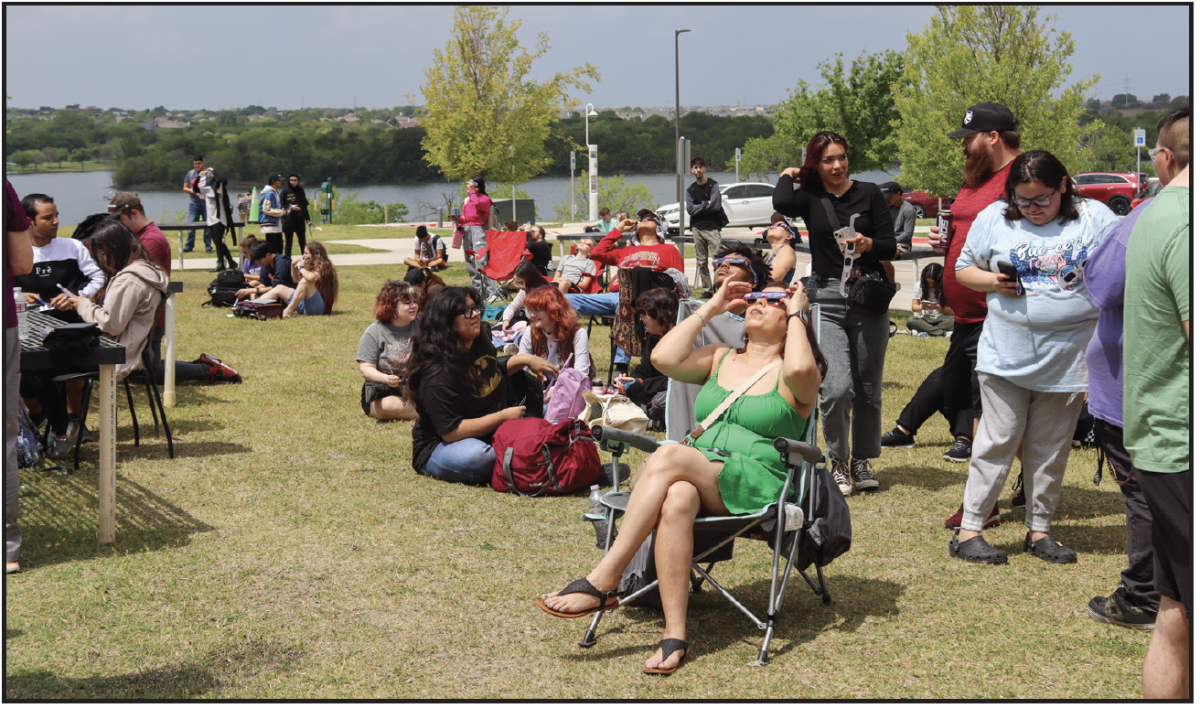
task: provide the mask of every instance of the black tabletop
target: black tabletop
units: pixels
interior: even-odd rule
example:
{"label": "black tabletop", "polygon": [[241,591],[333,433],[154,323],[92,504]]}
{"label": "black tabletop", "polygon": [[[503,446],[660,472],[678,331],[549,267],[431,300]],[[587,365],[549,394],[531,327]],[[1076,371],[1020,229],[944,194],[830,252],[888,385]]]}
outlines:
{"label": "black tabletop", "polygon": [[124,346],[102,335],[98,346],[92,350],[86,358],[69,367],[53,366],[50,362],[49,352],[43,345],[43,338],[52,330],[67,325],[62,321],[45,313],[31,312],[26,314],[28,329],[28,333],[21,341],[21,371],[29,373],[48,373],[52,374],[91,370],[100,365],[113,365],[125,363],[126,351]]}

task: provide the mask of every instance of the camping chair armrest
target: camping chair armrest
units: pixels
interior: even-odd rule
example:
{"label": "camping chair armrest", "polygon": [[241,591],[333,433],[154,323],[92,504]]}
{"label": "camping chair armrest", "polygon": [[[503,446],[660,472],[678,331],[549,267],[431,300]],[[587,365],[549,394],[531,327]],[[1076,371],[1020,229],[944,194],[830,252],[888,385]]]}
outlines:
{"label": "camping chair armrest", "polygon": [[652,436],[635,433],[608,426],[595,425],[591,430],[592,438],[598,443],[610,441],[625,443],[645,452],[652,453],[658,448],[659,442]]}
{"label": "camping chair armrest", "polygon": [[780,452],[784,462],[788,462],[787,457],[792,454],[798,454],[806,462],[813,465],[819,464],[824,460],[824,456],[819,448],[807,443],[787,438],[779,437],[774,440],[774,446],[776,450]]}

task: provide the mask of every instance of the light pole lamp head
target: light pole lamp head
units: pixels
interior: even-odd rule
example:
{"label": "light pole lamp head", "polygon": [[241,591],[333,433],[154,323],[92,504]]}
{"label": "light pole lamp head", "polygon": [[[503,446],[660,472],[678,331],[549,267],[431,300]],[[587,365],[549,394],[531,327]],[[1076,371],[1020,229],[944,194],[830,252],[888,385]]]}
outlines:
{"label": "light pole lamp head", "polygon": [[679,34],[689,32],[692,30],[688,29],[677,29],[676,28],[675,33],[676,38],[677,38]]}
{"label": "light pole lamp head", "polygon": [[587,114],[589,118],[596,118],[598,117],[598,113],[593,109]]}

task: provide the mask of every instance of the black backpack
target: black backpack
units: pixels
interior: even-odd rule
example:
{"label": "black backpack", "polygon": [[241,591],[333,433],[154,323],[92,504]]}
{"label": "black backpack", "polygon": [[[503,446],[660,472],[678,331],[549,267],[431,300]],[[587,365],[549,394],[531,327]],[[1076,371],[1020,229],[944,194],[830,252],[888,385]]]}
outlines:
{"label": "black backpack", "polygon": [[242,272],[236,269],[229,269],[219,272],[217,278],[210,283],[207,289],[210,295],[210,300],[201,304],[217,307],[230,307],[237,303],[236,295],[237,291],[249,287]]}

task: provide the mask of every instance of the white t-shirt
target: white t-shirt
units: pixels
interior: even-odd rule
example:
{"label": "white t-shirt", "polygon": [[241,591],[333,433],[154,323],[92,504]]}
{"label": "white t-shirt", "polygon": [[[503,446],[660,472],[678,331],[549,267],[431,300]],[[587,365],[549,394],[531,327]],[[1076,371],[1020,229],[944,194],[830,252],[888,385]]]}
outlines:
{"label": "white t-shirt", "polygon": [[1080,217],[1062,226],[1057,219],[1038,227],[1024,218],[1012,223],[1003,217],[1008,204],[999,200],[982,210],[972,225],[955,267],[958,271],[973,265],[991,272],[998,272],[997,261],[1007,261],[1015,266],[1025,295],[1015,297],[987,292],[988,311],[978,343],[977,371],[1002,377],[1026,389],[1047,392],[1082,392],[1087,390],[1086,350],[1099,315],[1082,279],[1070,284],[1062,279],[1072,273],[1082,275],[1081,263],[1098,247],[1117,222],[1117,217],[1103,203],[1084,199],[1091,226],[1084,214],[1084,206],[1077,203]]}
{"label": "white t-shirt", "polygon": [[562,273],[562,277],[572,283],[577,284],[584,275],[597,276],[597,263],[589,258],[571,255],[565,255],[561,261],[558,270]]}
{"label": "white t-shirt", "polygon": [[442,252],[447,249],[441,237],[435,234],[430,234],[429,238],[423,244],[419,238],[414,237],[414,251],[420,253],[419,258],[423,260],[433,260],[440,257]]}
{"label": "white t-shirt", "polygon": [[[586,328],[580,327],[577,331],[573,340],[574,356],[571,368],[589,376],[591,365],[590,353],[588,349],[588,334]],[[551,338],[547,337],[547,348],[548,352],[546,358],[550,363],[557,367],[561,365],[556,342]],[[533,337],[531,332],[527,332],[521,339],[518,348],[518,354],[532,354],[532,343]]]}

